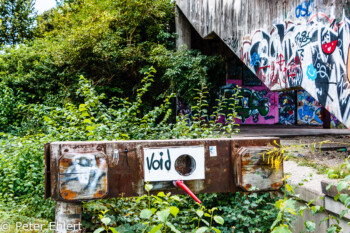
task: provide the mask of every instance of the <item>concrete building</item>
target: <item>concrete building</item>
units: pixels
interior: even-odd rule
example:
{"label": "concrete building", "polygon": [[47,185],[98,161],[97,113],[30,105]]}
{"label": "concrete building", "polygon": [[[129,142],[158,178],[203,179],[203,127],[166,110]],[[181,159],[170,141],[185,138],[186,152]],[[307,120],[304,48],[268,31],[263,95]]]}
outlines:
{"label": "concrete building", "polygon": [[326,127],[337,126],[342,122],[346,127],[350,127],[350,88],[349,84],[350,76],[350,67],[348,63],[350,56],[350,21],[347,17],[350,11],[350,3],[346,0],[288,0],[282,1],[270,0],[176,0],[177,8],[177,16],[176,23],[178,36],[177,46],[201,50],[204,54],[211,55],[219,54],[224,56],[226,60],[226,80],[222,89],[223,94],[230,92],[235,85],[241,86],[243,96],[240,100],[241,107],[238,112],[241,117],[240,124],[282,124],[291,125],[296,124],[317,125]]}

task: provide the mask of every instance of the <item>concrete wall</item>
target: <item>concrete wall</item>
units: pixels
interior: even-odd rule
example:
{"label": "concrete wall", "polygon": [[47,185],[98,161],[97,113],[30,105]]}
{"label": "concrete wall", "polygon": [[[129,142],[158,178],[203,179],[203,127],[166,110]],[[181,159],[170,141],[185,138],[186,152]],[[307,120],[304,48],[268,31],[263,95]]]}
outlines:
{"label": "concrete wall", "polygon": [[177,0],[177,5],[191,24],[203,38],[210,38],[216,33],[230,48],[264,83],[271,90],[278,90],[300,88],[304,89],[341,122],[350,128],[350,74],[350,62],[348,67],[350,40],[350,20],[346,17],[349,13],[350,5],[348,0],[289,0],[283,1],[271,0]]}

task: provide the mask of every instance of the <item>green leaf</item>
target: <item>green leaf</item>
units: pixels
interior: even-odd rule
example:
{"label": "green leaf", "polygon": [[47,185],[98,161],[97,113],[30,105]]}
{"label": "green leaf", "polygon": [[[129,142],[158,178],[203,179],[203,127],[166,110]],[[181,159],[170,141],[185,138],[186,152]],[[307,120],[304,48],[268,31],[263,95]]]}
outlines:
{"label": "green leaf", "polygon": [[136,201],[136,202],[140,202],[139,201],[144,199],[148,197],[147,195],[143,195],[143,196],[137,198]]}
{"label": "green leaf", "polygon": [[337,232],[337,227],[335,226],[331,226],[327,229],[327,233],[333,233]]}
{"label": "green leaf", "polygon": [[166,225],[169,226],[172,231],[176,233],[180,233],[182,232],[176,229],[176,228],[172,223],[168,222],[167,221]]}
{"label": "green leaf", "polygon": [[88,124],[92,124],[92,121],[89,119],[84,119],[83,123]]}
{"label": "green leaf", "polygon": [[166,197],[165,193],[164,192],[160,192],[156,195],[159,197]]}
{"label": "green leaf", "polygon": [[288,192],[294,193],[294,189],[291,185],[287,184],[286,183],[285,187]]}
{"label": "green leaf", "polygon": [[328,184],[326,188],[327,191],[334,185],[333,182],[329,184]]}
{"label": "green leaf", "polygon": [[315,231],[316,227],[316,224],[312,221],[305,221],[304,224],[306,228],[306,229],[308,232],[312,232]]}
{"label": "green leaf", "polygon": [[315,215],[318,213],[323,211],[324,209],[324,207],[318,206],[312,206],[311,209],[312,214]]}
{"label": "green leaf", "polygon": [[279,199],[276,203],[275,201],[275,207],[279,210],[284,210],[284,209],[286,205],[284,200],[282,198],[280,201]]}
{"label": "green leaf", "polygon": [[287,225],[283,224],[285,225],[281,225],[275,228],[274,229],[271,233],[292,233],[289,229]]}
{"label": "green leaf", "polygon": [[153,213],[152,214],[152,210],[148,209],[143,209],[140,214],[140,217],[143,219],[150,219],[150,217],[151,217]]}
{"label": "green leaf", "polygon": [[101,220],[102,223],[106,225],[108,225],[111,221],[111,219],[107,217],[103,217]]}
{"label": "green leaf", "polygon": [[213,227],[212,230],[213,230],[217,233],[221,233],[222,232],[218,229]]}
{"label": "green leaf", "polygon": [[111,227],[108,229],[112,231],[112,233],[119,233],[115,228]]}
{"label": "green leaf", "polygon": [[315,199],[311,199],[308,203],[308,207],[309,206],[316,201]]}
{"label": "green leaf", "polygon": [[297,213],[296,209],[292,208],[286,208],[285,210],[289,212],[289,213],[293,215],[297,215]]}
{"label": "green leaf", "polygon": [[197,210],[196,213],[200,218],[204,215],[204,212],[201,210]]}
{"label": "green leaf", "polygon": [[324,222],[329,220],[329,219],[328,215],[327,217],[325,217],[320,221],[319,225],[320,225]]}
{"label": "green leaf", "polygon": [[149,184],[146,184],[145,186],[145,190],[148,192],[153,189],[153,185]]}
{"label": "green leaf", "polygon": [[194,232],[197,233],[203,233],[207,231],[208,230],[210,229],[207,227],[202,227],[198,229]]}
{"label": "green leaf", "polygon": [[92,233],[100,233],[104,231],[105,229],[101,227],[97,229]]}
{"label": "green leaf", "polygon": [[220,216],[215,215],[214,217],[214,221],[219,224],[222,225],[224,224],[224,219]]}
{"label": "green leaf", "polygon": [[170,208],[166,208],[165,210],[159,211],[156,213],[158,217],[159,220],[164,223],[166,222],[170,214]]}
{"label": "green leaf", "polygon": [[177,196],[171,196],[170,199],[180,202],[180,197],[176,195]]}
{"label": "green leaf", "polygon": [[301,206],[299,209],[299,214],[302,218],[303,216],[303,212],[308,208],[305,206]]}
{"label": "green leaf", "polygon": [[349,197],[344,201],[344,204],[347,208],[350,204],[350,197]]}
{"label": "green leaf", "polygon": [[86,105],[84,104],[80,104],[79,107],[79,111],[82,112],[87,110]]}
{"label": "green leaf", "polygon": [[90,115],[87,111],[83,111],[81,115],[83,117],[89,117]]}
{"label": "green leaf", "polygon": [[334,196],[334,200],[337,201],[340,197],[340,193],[338,193],[338,194]]}
{"label": "green leaf", "polygon": [[158,225],[152,228],[149,233],[156,233],[162,229],[163,225],[164,224],[158,224]]}
{"label": "green leaf", "polygon": [[170,212],[176,219],[178,212],[179,214],[179,208],[175,207],[176,206],[171,206],[170,208]]}
{"label": "green leaf", "polygon": [[340,192],[346,188],[347,188],[348,185],[347,182],[343,181],[341,181],[337,184],[337,188],[338,192]]}
{"label": "green leaf", "polygon": [[340,215],[340,219],[344,217],[344,215],[348,213],[349,209],[345,209],[341,211]]}
{"label": "green leaf", "polygon": [[202,219],[200,220],[208,226],[210,226],[209,222],[204,219]]}

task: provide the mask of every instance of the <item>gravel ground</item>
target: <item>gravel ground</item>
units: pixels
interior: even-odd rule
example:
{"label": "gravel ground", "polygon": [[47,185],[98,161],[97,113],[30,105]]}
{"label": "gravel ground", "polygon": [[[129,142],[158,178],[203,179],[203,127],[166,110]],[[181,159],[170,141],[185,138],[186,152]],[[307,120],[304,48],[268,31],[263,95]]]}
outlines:
{"label": "gravel ground", "polygon": [[[323,165],[329,167],[335,167],[341,165],[349,155],[350,149],[350,140],[349,136],[338,135],[334,136],[326,135],[324,136],[311,136],[301,137],[281,138],[281,144],[285,146],[298,145],[310,145],[314,142],[317,148],[311,154],[311,146],[307,147],[301,147],[297,149],[287,150],[297,158],[303,158],[315,163]],[[329,141],[322,144],[322,148],[327,148],[327,150],[322,150],[320,154],[319,147],[319,142]],[[340,149],[341,150],[347,150],[342,152],[336,151]]]}
{"label": "gravel ground", "polygon": [[292,161],[285,161],[284,164],[284,171],[285,175],[289,174],[291,175],[289,179],[293,186],[297,186],[300,182],[305,184],[303,185],[306,189],[314,191],[314,192],[322,194],[321,183],[322,180],[329,180],[334,182],[335,180],[328,179],[326,175],[318,174],[316,173],[315,169],[311,168],[312,167],[299,166],[296,162]]}

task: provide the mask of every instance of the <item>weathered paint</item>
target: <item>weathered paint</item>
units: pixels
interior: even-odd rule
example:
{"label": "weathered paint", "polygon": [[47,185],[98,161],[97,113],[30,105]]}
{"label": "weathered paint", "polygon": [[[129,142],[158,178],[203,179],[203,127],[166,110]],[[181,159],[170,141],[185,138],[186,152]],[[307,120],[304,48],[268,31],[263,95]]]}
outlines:
{"label": "weathered paint", "polygon": [[267,1],[253,0],[246,1],[228,0],[176,0],[177,5],[200,35],[205,38],[213,34],[218,35],[265,84],[270,90],[279,90],[295,88],[303,88],[323,106],[348,127],[350,127],[350,98],[349,67],[350,21],[342,10],[349,11],[348,1],[342,0],[319,0],[309,1],[299,0],[295,1],[289,0],[285,1],[271,0]]}
{"label": "weathered paint", "polygon": [[323,125],[322,116],[322,106],[311,96],[305,91],[298,91],[297,95],[298,101],[298,108],[297,112],[298,118],[298,124],[303,125],[317,125],[321,126]]}
{"label": "weathered paint", "polygon": [[[268,162],[273,160],[265,153],[268,151],[260,148],[252,147],[244,147],[239,149],[237,159],[234,167],[235,173],[235,177],[236,185],[246,191],[249,191],[252,187],[260,191],[277,190],[283,185],[282,178],[283,180],[283,158],[281,161],[281,166],[277,169]],[[276,156],[274,153],[273,158],[276,159],[281,159],[278,154]]]}
{"label": "weathered paint", "polygon": [[55,229],[55,233],[81,233],[82,231],[82,222],[81,224],[82,216],[82,208],[80,203],[71,203],[59,202],[60,201],[56,202],[55,215],[55,223],[50,225],[50,229]]}
{"label": "weathered paint", "polygon": [[269,91],[269,90],[265,85],[251,87],[243,86],[241,80],[227,80],[227,84],[233,84],[237,85],[241,87],[239,96],[243,96],[238,99],[238,108],[236,109],[241,119],[237,119],[237,124],[274,124],[278,123],[279,116],[278,109],[278,93]]}
{"label": "weathered paint", "polygon": [[105,154],[97,151],[95,152],[91,151],[90,153],[64,153],[59,162],[59,178],[60,194],[63,199],[68,200],[99,199],[106,195],[108,186],[107,181],[107,158]]}
{"label": "weathered paint", "polygon": [[279,123],[285,125],[294,125],[296,122],[296,110],[295,91],[286,91],[284,92],[279,92],[279,107],[278,105],[279,111]]}
{"label": "weathered paint", "polygon": [[[106,195],[96,196],[88,196],[80,197],[84,200],[118,197],[123,194],[125,196],[139,196],[145,194],[144,165],[143,159],[144,153],[143,148],[150,148],[185,147],[204,147],[205,151],[205,179],[184,181],[187,186],[195,193],[230,192],[236,192],[237,188],[234,181],[234,171],[233,173],[234,160],[237,155],[237,150],[241,147],[245,147],[256,146],[264,148],[270,144],[279,143],[279,139],[275,138],[234,138],[230,139],[210,139],[188,140],[164,140],[101,142],[60,142],[50,143],[49,147],[50,155],[50,164],[46,164],[48,171],[46,179],[51,181],[46,188],[52,199],[60,201],[81,201],[78,197],[67,199],[61,196],[62,180],[60,174],[64,171],[66,167],[70,167],[68,162],[62,165],[64,159],[71,158],[66,155],[86,154],[98,152],[106,156],[108,166],[107,173],[107,191]],[[175,187],[171,181],[164,182],[151,182],[154,186],[154,191],[170,191],[173,193],[184,193]],[[216,147],[216,156],[210,156],[210,147]],[[100,190],[103,185],[99,185],[93,192]],[[65,187],[67,190],[71,189],[69,182]]]}

